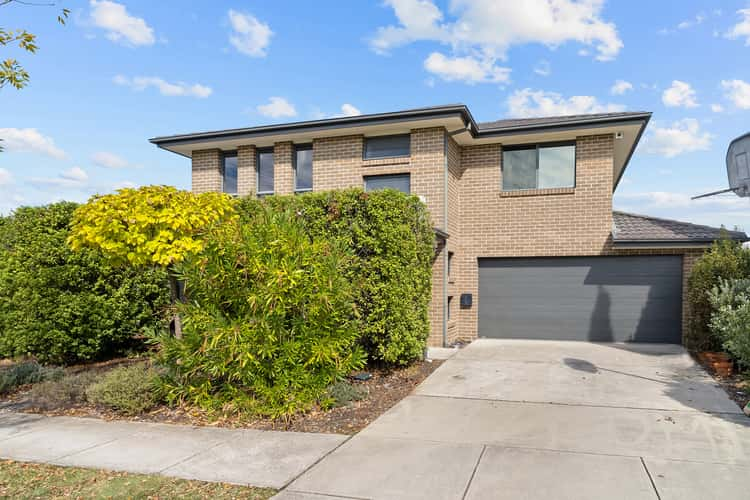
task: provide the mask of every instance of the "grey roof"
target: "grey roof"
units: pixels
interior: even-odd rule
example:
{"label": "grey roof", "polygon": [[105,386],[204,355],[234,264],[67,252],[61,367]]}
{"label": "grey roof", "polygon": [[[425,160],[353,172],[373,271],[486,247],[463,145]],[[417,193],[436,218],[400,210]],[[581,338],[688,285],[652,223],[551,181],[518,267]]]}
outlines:
{"label": "grey roof", "polygon": [[634,214],[617,211],[613,211],[613,239],[615,243],[671,243],[675,244],[686,243],[708,243],[724,237],[740,241],[747,241],[749,237],[742,231],[730,231],[725,229],[654,217]]}
{"label": "grey roof", "polygon": [[626,119],[649,116],[650,112],[615,112],[611,113],[585,114],[578,115],[556,116],[545,117],[505,119],[488,122],[483,122],[478,124],[478,130],[483,131],[505,129],[512,129],[532,127],[543,127],[569,125],[584,123],[590,123],[600,121],[609,121],[622,118]]}

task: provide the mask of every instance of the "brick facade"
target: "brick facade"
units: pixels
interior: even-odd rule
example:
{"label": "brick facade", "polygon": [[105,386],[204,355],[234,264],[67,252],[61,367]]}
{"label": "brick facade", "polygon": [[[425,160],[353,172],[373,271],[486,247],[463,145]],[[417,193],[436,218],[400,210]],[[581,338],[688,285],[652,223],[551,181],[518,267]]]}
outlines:
{"label": "brick facade", "polygon": [[[431,331],[428,344],[435,346],[476,338],[478,329],[478,259],[485,257],[520,257],[661,254],[683,254],[684,288],[692,266],[702,250],[619,250],[613,248],[611,239],[614,138],[611,134],[577,137],[575,187],[511,192],[502,192],[502,145],[498,143],[463,147],[457,144],[443,127],[411,130],[411,153],[409,157],[367,160],[363,156],[364,136],[353,135],[313,139],[313,189],[317,191],[364,185],[364,177],[370,175],[410,173],[412,193],[421,197],[430,211],[434,226],[449,234],[449,239],[438,241],[433,267],[433,287],[430,311]],[[199,192],[221,190],[221,153],[217,150],[193,151],[193,190]],[[282,141],[274,146],[274,184],[277,195],[294,193],[294,144]],[[238,189],[240,196],[254,192],[256,184],[256,150],[253,145],[238,148]],[[461,293],[472,293],[474,302],[470,308],[460,308],[459,301]],[[683,299],[683,332],[686,326],[689,311]],[[449,277],[447,266],[450,253],[452,257]],[[447,297],[452,297],[449,314]]]}

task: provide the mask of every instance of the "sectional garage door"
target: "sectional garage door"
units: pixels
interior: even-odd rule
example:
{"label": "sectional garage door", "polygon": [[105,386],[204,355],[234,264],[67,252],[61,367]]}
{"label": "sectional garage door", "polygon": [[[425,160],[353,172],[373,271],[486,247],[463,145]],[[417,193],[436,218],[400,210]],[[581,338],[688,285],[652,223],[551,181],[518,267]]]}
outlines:
{"label": "sectional garage door", "polygon": [[479,259],[479,337],[599,341],[597,342],[650,342],[681,343],[682,256],[619,256],[609,257]]}

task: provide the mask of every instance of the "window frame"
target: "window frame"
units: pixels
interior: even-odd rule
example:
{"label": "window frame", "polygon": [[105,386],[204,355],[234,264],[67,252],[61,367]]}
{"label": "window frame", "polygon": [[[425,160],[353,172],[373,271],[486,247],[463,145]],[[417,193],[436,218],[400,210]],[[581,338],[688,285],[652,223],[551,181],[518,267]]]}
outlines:
{"label": "window frame", "polygon": [[[511,145],[502,147],[501,169],[502,177],[501,175],[500,186],[502,192],[532,191],[550,189],[574,189],[577,185],[577,140],[568,140],[566,141],[557,141]],[[540,149],[556,147],[561,147],[563,146],[573,146],[574,150],[573,163],[573,182],[572,186],[565,186],[550,188],[542,188],[538,187],[539,177]],[[536,186],[531,188],[504,189],[505,171],[505,151],[531,150],[535,150],[535,160]]]}
{"label": "window frame", "polygon": [[[256,196],[262,197],[272,195],[275,193],[275,164],[274,147],[267,147],[265,148],[257,148],[256,151]],[[261,165],[260,158],[262,154],[266,154],[269,153],[272,155],[272,177],[274,184],[274,188],[270,191],[260,191],[260,169]]]}
{"label": "window frame", "polygon": [[237,163],[238,163],[238,153],[235,149],[234,151],[221,151],[221,192],[227,194],[231,196],[239,196],[239,165],[237,164],[236,169],[236,187],[235,192],[231,193],[225,191],[225,184],[226,174],[225,170],[226,162],[226,158],[237,158]]}
{"label": "window frame", "polygon": [[447,297],[446,306],[447,312],[446,316],[446,320],[449,321],[453,318],[451,313],[453,302],[453,296],[451,295]]}
{"label": "window frame", "polygon": [[298,188],[297,183],[297,151],[313,151],[313,144],[311,143],[304,144],[294,145],[293,167],[294,173],[294,193],[304,193],[313,191],[314,185],[312,176],[314,168],[312,158],[311,159],[310,169],[311,169],[311,188]]}
{"label": "window frame", "polygon": [[451,274],[452,268],[452,263],[455,253],[452,251],[448,251],[447,258],[447,266],[446,264],[447,270],[447,276],[450,280],[452,277],[452,272]]}
{"label": "window frame", "polygon": [[[403,173],[384,174],[364,175],[363,180],[364,188],[365,192],[370,192],[367,187],[367,183],[368,179],[381,178],[385,178],[406,177],[408,180],[408,184],[409,190],[405,194],[411,195],[411,172],[401,172]],[[400,192],[404,192],[393,188],[379,188],[382,189],[393,189]]]}
{"label": "window frame", "polygon": [[[398,158],[407,158],[411,156],[411,133],[404,133],[400,134],[393,134],[374,136],[368,136],[364,137],[362,152],[363,160],[376,160]],[[392,138],[395,137],[408,137],[408,145],[406,153],[402,154],[382,156],[369,156],[367,145],[369,140],[378,139]]]}

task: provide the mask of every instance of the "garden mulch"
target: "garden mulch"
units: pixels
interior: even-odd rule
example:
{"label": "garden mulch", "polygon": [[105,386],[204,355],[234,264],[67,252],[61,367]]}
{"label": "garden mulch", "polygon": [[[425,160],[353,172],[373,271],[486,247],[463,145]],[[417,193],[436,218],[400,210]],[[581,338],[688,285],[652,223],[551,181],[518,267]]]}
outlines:
{"label": "garden mulch", "polygon": [[[198,408],[185,406],[172,407],[161,405],[145,413],[130,418],[108,410],[88,404],[49,410],[34,408],[29,399],[29,386],[4,397],[0,404],[0,409],[57,416],[61,415],[98,418],[106,420],[123,420],[237,428],[249,428],[261,430],[278,430],[321,433],[354,434],[362,429],[405,397],[441,364],[441,360],[430,360],[416,363],[408,367],[390,369],[369,367],[364,370],[373,376],[366,381],[350,380],[353,385],[364,390],[366,394],[363,399],[351,402],[347,405],[326,410],[317,408],[286,421],[274,420],[266,418],[212,415]],[[103,364],[75,367],[76,373],[85,369],[101,371],[134,361],[128,360],[113,360]]]}

